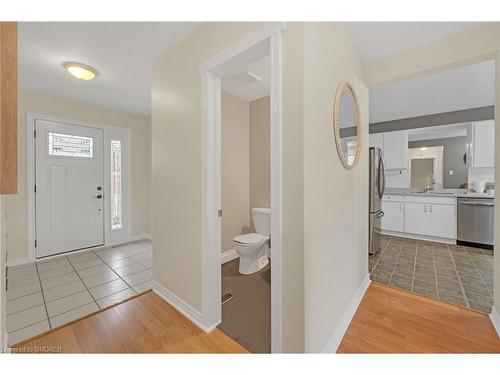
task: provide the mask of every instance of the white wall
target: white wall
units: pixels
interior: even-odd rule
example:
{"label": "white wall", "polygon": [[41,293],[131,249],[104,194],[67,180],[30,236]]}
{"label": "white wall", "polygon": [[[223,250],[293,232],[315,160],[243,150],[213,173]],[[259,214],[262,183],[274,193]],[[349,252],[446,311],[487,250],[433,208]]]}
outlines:
{"label": "white wall", "polygon": [[271,208],[271,203],[270,195],[271,189],[271,173],[270,168],[271,164],[270,125],[270,97],[268,96],[250,102],[250,203],[250,209],[257,207]]}
{"label": "white wall", "polygon": [[[320,352],[326,349],[330,339],[359,288],[368,275],[368,91],[363,82],[363,64],[354,45],[348,26],[341,23],[307,23],[304,27],[304,199],[304,227],[305,289],[305,347],[307,352]],[[356,167],[351,170],[344,169],[338,157],[333,139],[332,98],[339,83],[345,79],[354,85],[360,100],[362,121],[361,144],[361,157]]]}
{"label": "white wall", "polygon": [[1,266],[0,273],[0,348],[7,346],[6,333],[7,333],[6,326],[6,308],[5,273],[6,246],[5,245],[5,229],[3,203],[4,196],[0,194],[0,268]]}
{"label": "white wall", "polygon": [[132,211],[132,235],[150,233],[149,217],[151,168],[150,164],[150,124],[149,117],[136,115],[74,102],[59,98],[28,92],[20,92],[18,100],[18,194],[4,196],[4,212],[6,216],[5,231],[8,237],[6,244],[9,256],[8,261],[27,257],[27,217],[26,212],[27,154],[27,114],[31,113],[48,115],[73,120],[91,122],[123,128],[132,129]]}
{"label": "white wall", "polygon": [[250,212],[249,207],[250,195],[249,166],[250,162],[249,115],[249,102],[222,91],[221,100],[221,195],[223,215],[221,232],[222,252],[228,251],[233,248],[233,238],[237,235],[250,232]]}

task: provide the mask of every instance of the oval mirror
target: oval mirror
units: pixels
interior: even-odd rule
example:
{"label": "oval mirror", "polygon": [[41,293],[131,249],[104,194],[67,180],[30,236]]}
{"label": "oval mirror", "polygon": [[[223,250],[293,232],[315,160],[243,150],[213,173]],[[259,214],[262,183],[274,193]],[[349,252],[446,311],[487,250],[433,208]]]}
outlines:
{"label": "oval mirror", "polygon": [[343,165],[346,169],[352,169],[357,163],[360,155],[361,145],[361,122],[359,104],[357,95],[352,85],[348,82],[341,82],[337,88],[334,103],[333,119],[334,123],[334,133],[337,151],[340,159]]}

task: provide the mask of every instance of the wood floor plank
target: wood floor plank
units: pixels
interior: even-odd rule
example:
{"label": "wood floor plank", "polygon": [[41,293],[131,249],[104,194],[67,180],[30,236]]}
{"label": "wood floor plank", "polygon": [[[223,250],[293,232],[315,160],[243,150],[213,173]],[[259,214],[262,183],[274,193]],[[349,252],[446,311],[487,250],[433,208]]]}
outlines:
{"label": "wood floor plank", "polygon": [[487,315],[464,308],[421,296],[402,290],[373,282],[368,289],[338,349],[338,353],[500,353],[500,341]]}
{"label": "wood floor plank", "polygon": [[24,352],[37,347],[61,347],[62,352],[67,353],[247,353],[248,351],[221,331],[217,330],[207,334],[153,292],[149,292],[106,310],[100,312],[24,343],[14,346],[13,351]]}

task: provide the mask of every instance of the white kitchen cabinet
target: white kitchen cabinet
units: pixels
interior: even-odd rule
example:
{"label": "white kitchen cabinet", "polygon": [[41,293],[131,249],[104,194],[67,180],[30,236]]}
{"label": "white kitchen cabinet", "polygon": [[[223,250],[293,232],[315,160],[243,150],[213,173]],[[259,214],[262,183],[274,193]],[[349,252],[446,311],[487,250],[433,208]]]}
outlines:
{"label": "white kitchen cabinet", "polygon": [[404,232],[404,200],[397,201],[383,200],[382,203],[382,211],[385,213],[381,220],[381,228],[385,231]]}
{"label": "white kitchen cabinet", "polygon": [[425,236],[452,239],[456,239],[456,199],[448,197],[432,197],[408,196],[405,202],[405,233],[421,235]]}
{"label": "white kitchen cabinet", "polygon": [[427,205],[428,221],[428,235],[437,237],[448,238],[455,238],[455,205],[430,204]]}
{"label": "white kitchen cabinet", "polygon": [[383,156],[385,164],[385,169],[406,169],[407,167],[408,134],[406,131],[398,131],[394,132],[389,132],[383,133]]}
{"label": "white kitchen cabinet", "polygon": [[485,167],[494,168],[494,151],[495,147],[494,140],[494,120],[487,120],[489,121],[484,121],[473,123],[472,128],[472,154],[473,152],[472,163],[473,167]]}
{"label": "white kitchen cabinet", "polygon": [[383,133],[374,133],[369,135],[369,146],[371,147],[375,147],[379,148],[383,150],[383,141],[384,143],[383,136],[384,138]]}
{"label": "white kitchen cabinet", "polygon": [[428,227],[427,223],[428,217],[425,203],[421,203],[405,202],[405,228],[404,232],[409,234],[426,235],[428,234]]}

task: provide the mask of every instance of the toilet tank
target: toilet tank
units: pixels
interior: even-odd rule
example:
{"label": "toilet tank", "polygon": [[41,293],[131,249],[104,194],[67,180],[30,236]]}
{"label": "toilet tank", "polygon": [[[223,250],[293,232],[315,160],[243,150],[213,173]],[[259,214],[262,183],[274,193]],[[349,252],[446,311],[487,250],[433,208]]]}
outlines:
{"label": "toilet tank", "polygon": [[256,232],[257,233],[270,238],[271,230],[271,209],[267,208],[253,208],[252,211],[253,221]]}

